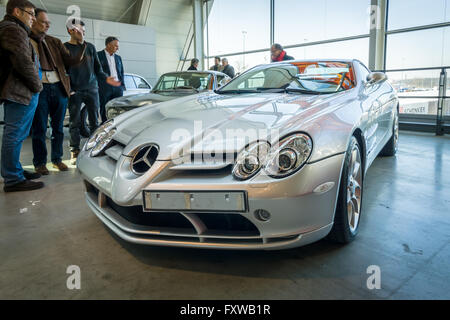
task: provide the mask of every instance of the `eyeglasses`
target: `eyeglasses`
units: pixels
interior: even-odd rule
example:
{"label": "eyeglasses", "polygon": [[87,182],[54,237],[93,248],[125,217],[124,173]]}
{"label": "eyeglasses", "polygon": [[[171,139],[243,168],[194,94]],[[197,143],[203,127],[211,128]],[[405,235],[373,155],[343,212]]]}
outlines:
{"label": "eyeglasses", "polygon": [[19,8],[20,10],[25,12],[29,14],[30,16],[35,17],[35,13],[33,13],[21,8]]}

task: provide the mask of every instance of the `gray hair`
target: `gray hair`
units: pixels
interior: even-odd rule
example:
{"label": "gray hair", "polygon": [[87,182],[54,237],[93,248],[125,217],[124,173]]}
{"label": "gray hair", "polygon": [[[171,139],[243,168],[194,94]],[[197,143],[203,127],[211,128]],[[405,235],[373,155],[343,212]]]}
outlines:
{"label": "gray hair", "polygon": [[277,50],[283,51],[283,47],[279,44],[277,43],[275,43],[271,46]]}

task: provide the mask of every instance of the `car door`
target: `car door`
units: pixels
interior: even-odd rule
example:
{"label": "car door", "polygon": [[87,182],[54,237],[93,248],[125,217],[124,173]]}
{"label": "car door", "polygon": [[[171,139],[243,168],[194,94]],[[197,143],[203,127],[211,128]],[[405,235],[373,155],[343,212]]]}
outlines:
{"label": "car door", "polygon": [[380,86],[378,100],[380,104],[378,115],[378,120],[379,126],[378,135],[377,139],[379,144],[377,150],[381,151],[388,139],[391,137],[393,124],[393,111],[396,107],[396,98],[395,93],[392,87],[387,82],[383,82]]}
{"label": "car door", "polygon": [[375,88],[372,86],[368,85],[366,80],[370,72],[364,65],[360,65],[360,76],[362,83],[360,88],[359,99],[361,102],[361,107],[363,114],[363,118],[365,121],[364,131],[363,133],[365,138],[366,146],[366,154],[368,161],[369,166],[376,156],[375,151],[377,144],[377,139],[378,123],[377,114],[379,107],[379,103],[374,94]]}

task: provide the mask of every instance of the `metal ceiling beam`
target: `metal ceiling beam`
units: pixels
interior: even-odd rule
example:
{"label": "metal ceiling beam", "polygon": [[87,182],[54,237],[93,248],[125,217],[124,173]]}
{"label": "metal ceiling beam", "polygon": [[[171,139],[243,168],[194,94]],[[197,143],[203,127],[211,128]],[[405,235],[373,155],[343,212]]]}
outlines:
{"label": "metal ceiling beam", "polygon": [[152,2],[152,0],[138,0],[135,6],[135,9],[133,18],[132,22],[138,25],[146,26],[148,22],[150,14],[150,9]]}

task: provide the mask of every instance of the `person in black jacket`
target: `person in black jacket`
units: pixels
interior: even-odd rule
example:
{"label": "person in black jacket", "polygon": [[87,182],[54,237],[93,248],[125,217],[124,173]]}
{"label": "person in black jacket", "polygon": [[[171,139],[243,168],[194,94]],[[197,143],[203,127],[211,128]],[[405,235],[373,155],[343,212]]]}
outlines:
{"label": "person in black jacket", "polygon": [[235,76],[235,72],[234,68],[230,65],[229,65],[227,57],[222,59],[222,64],[223,68],[222,73],[223,73],[227,74],[230,78],[234,78]]}
{"label": "person in black jacket", "polygon": [[124,69],[122,60],[120,56],[116,54],[119,48],[119,40],[115,37],[109,37],[105,39],[105,49],[97,53],[104,72],[109,76],[113,77],[117,81],[122,82],[119,87],[112,86],[106,83],[106,81],[100,80],[99,81],[100,113],[102,122],[107,121],[105,106],[107,102],[115,98],[123,96],[123,93],[126,89],[124,85]]}
{"label": "person in black jacket", "polygon": [[[99,97],[97,79],[104,81],[112,86],[120,86],[121,83],[106,75],[103,70],[97,54],[97,50],[93,44],[86,42],[85,52],[81,63],[67,69],[70,77],[71,87],[72,92],[69,101],[69,126],[71,154],[71,163],[75,165],[80,149],[80,140],[81,116],[80,112],[82,103],[85,103],[88,115],[90,131],[94,132],[98,125]],[[68,31],[71,37],[70,41],[64,44],[71,54],[71,56],[77,56],[81,50],[84,50],[85,25],[83,21],[73,19]]]}
{"label": "person in black jacket", "polygon": [[294,58],[293,57],[288,55],[281,45],[277,43],[276,43],[272,45],[271,50],[271,62],[276,62],[290,60],[294,60]]}
{"label": "person in black jacket", "polygon": [[199,62],[200,61],[196,58],[194,58],[191,60],[191,64],[190,67],[186,70],[192,70],[197,71],[198,66]]}

